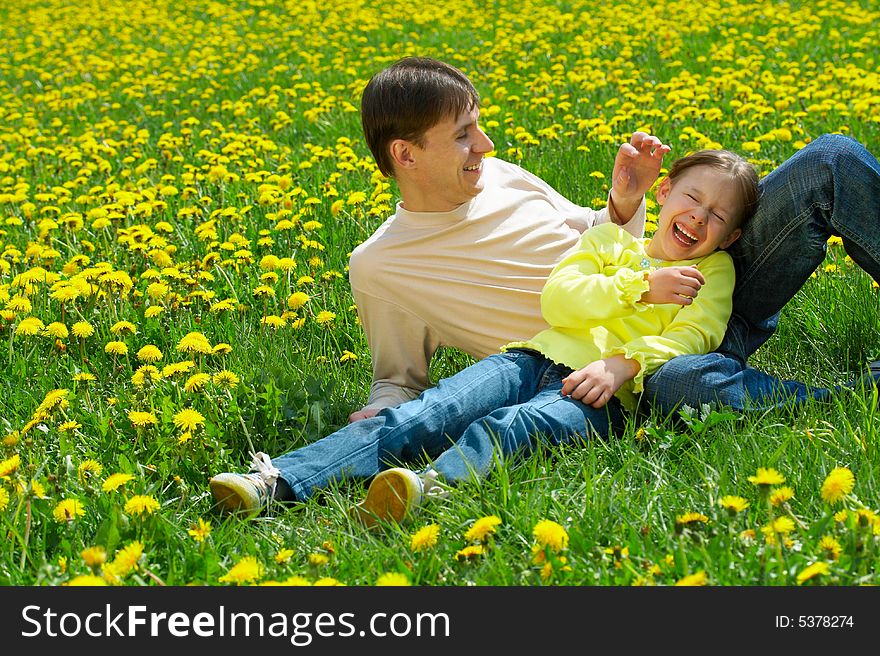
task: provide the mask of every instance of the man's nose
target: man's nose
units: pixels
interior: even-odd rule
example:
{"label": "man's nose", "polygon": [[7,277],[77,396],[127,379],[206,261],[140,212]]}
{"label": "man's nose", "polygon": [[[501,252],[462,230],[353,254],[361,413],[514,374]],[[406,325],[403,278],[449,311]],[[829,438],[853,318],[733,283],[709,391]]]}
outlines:
{"label": "man's nose", "polygon": [[482,129],[478,127],[478,138],[474,146],[475,151],[483,153],[494,150],[494,143]]}

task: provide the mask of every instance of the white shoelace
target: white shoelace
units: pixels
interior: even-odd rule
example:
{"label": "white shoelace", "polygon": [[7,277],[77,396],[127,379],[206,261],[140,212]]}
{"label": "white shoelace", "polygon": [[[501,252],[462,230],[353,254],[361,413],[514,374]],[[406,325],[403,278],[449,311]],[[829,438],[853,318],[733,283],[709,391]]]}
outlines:
{"label": "white shoelace", "polygon": [[251,453],[250,454],[253,458],[250,470],[250,473],[256,473],[265,484],[270,487],[272,496],[274,494],[277,480],[281,473],[272,463],[270,457],[263,452]]}

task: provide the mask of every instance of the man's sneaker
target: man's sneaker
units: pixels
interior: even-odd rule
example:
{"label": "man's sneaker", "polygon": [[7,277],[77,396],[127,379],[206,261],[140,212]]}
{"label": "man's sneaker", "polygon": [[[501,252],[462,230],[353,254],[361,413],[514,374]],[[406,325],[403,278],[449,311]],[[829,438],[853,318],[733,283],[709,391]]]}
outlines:
{"label": "man's sneaker", "polygon": [[277,481],[280,471],[272,465],[270,457],[266,454],[260,453],[252,454],[253,460],[250,472],[246,474],[231,473],[227,472],[216,475],[209,480],[209,485],[216,506],[222,511],[251,514],[257,513],[266,506],[273,497]]}
{"label": "man's sneaker", "polygon": [[437,473],[433,469],[421,474],[404,468],[393,468],[381,472],[372,480],[364,500],[351,509],[351,515],[367,528],[372,528],[380,522],[392,521],[400,524],[415,512],[422,504],[426,497],[446,496],[443,486],[437,480]]}

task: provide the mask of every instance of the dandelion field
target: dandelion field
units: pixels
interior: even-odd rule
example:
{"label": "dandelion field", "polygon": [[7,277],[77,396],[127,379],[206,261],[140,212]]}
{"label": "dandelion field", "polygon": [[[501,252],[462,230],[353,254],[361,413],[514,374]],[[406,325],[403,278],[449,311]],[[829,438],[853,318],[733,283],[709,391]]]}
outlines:
{"label": "dandelion field", "polygon": [[[629,2],[506,0],[440,3],[359,0],[218,2],[133,1],[116,3],[0,0],[0,535],[0,583],[7,585],[377,585],[875,585],[880,529],[880,416],[876,391],[843,392],[829,402],[747,416],[701,408],[677,417],[641,416],[620,439],[545,452],[501,468],[430,506],[411,524],[367,533],[348,520],[346,509],[364,491],[362,483],[343,484],[308,502],[245,521],[212,514],[206,479],[213,473],[246,469],[252,449],[277,455],[332,431],[366,401],[371,361],[347,283],[348,254],[393,212],[397,188],[379,174],[360,134],[359,93],[372,74],[403,55],[432,55],[464,69],[482,95],[482,123],[501,157],[521,164],[582,205],[604,205],[616,145],[645,129],[672,145],[670,160],[702,146],[742,151],[765,174],[823,132],[847,133],[880,154],[880,5],[876,2]],[[783,377],[825,385],[847,382],[880,356],[878,288],[831,238],[826,262],[785,310],[777,335],[755,355],[753,364]],[[432,365],[434,377],[448,375],[469,362],[462,354],[442,352]]]}

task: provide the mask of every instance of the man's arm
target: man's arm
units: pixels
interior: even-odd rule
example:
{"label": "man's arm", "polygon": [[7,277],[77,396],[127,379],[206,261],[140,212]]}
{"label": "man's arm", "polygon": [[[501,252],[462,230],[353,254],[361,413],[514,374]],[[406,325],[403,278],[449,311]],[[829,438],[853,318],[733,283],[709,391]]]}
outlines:
{"label": "man's arm", "polygon": [[415,398],[429,385],[428,370],[430,359],[439,346],[439,341],[426,324],[414,315],[395,304],[359,291],[353,287],[352,291],[356,302],[361,323],[364,328],[372,359],[373,375],[368,403],[361,410],[350,415],[349,420],[356,421],[373,416],[385,407],[392,407]]}

